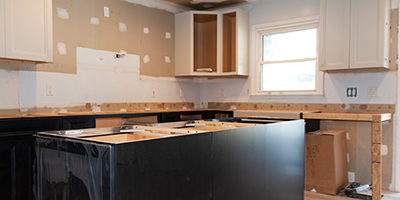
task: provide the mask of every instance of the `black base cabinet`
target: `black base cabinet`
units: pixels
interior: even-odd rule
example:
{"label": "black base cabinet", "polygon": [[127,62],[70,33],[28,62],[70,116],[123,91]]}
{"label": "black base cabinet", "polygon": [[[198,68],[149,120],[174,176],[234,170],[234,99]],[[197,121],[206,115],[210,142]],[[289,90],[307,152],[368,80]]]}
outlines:
{"label": "black base cabinet", "polygon": [[0,192],[1,196],[0,199],[19,200],[30,200],[35,199],[34,197],[33,178],[35,173],[35,169],[34,162],[36,160],[34,150],[33,136],[31,134],[19,135],[17,136],[4,136],[0,136]]}
{"label": "black base cabinet", "polygon": [[0,119],[0,199],[11,200],[31,200],[36,199],[34,184],[35,186],[36,168],[36,157],[35,153],[33,135],[36,131],[53,130],[60,130],[62,127],[62,117],[44,117],[42,118],[22,118]]}

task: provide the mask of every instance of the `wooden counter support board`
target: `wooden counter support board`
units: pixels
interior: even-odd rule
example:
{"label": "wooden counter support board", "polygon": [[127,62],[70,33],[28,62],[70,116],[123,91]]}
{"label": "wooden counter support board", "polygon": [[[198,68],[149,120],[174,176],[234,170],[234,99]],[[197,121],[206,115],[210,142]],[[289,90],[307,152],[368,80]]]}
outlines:
{"label": "wooden counter support board", "polygon": [[372,178],[372,194],[373,200],[377,200],[381,199],[381,151],[382,129],[382,116],[380,115],[373,115],[372,118],[372,124],[371,131],[372,129],[371,137],[372,145],[371,152],[372,160],[371,158],[372,166],[371,165],[372,172],[371,176]]}
{"label": "wooden counter support board", "polygon": [[380,200],[382,192],[381,182],[382,172],[381,162],[382,158],[381,153],[382,129],[382,122],[391,120],[391,113],[304,113],[303,116],[304,119],[310,119],[331,120],[354,121],[368,121],[372,123],[371,132],[371,162],[372,192],[372,200]]}

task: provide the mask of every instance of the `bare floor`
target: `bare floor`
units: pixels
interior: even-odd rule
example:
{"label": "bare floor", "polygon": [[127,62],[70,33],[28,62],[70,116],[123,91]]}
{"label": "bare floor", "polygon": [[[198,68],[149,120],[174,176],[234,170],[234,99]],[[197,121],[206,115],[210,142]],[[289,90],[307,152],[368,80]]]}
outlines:
{"label": "bare floor", "polygon": [[[306,191],[305,192],[305,196],[304,200],[354,200],[356,199],[352,198],[336,196],[322,194]],[[400,193],[392,192],[388,191],[384,191],[381,193],[385,196],[381,199],[384,200],[400,200]]]}

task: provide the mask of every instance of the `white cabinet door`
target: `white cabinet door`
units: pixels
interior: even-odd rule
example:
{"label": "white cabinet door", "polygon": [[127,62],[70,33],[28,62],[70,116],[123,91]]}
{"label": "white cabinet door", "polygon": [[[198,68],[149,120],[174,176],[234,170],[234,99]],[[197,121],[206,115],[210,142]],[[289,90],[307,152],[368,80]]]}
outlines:
{"label": "white cabinet door", "polygon": [[48,62],[52,61],[53,56],[52,51],[52,5],[51,0],[5,0],[5,32],[6,58],[37,61]]}
{"label": "white cabinet door", "polygon": [[389,24],[389,17],[390,9],[388,0],[351,0],[351,20],[350,59],[350,67],[353,68],[382,68],[380,67],[388,68]]}
{"label": "white cabinet door", "polygon": [[319,54],[319,70],[326,70],[349,69],[349,61],[350,19],[350,1],[346,0],[320,0],[320,16],[319,39],[320,43]]}
{"label": "white cabinet door", "polygon": [[388,68],[389,34],[389,19],[390,9],[389,0],[320,0],[320,7],[319,50],[319,70],[336,70],[359,69]]}
{"label": "white cabinet door", "polygon": [[[5,34],[4,30],[5,30],[4,18],[4,14],[0,14],[0,57],[5,57]],[[0,0],[0,13],[4,13],[5,11],[5,0]]]}

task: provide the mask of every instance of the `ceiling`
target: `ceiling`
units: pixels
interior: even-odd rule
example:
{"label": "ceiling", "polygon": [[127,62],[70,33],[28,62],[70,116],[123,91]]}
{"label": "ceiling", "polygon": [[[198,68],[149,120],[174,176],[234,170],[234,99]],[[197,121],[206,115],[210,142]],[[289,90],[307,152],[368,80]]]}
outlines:
{"label": "ceiling", "polygon": [[249,2],[248,0],[162,0],[168,2],[169,2],[185,7],[196,10],[211,10],[238,5],[250,3]]}

